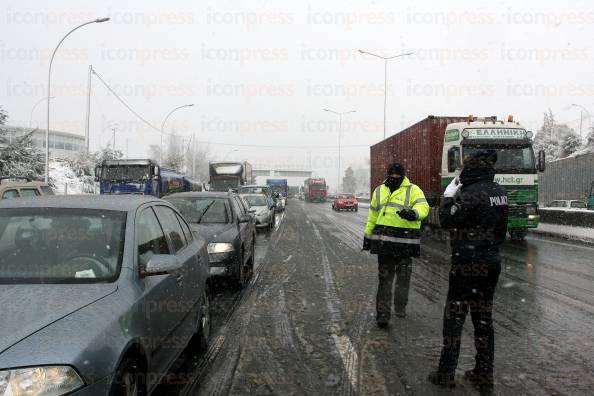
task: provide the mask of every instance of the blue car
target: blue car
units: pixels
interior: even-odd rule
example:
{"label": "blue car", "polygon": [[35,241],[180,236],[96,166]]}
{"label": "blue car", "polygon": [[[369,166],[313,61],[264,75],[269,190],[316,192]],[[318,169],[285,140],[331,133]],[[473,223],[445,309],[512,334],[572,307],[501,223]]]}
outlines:
{"label": "blue car", "polygon": [[0,326],[0,395],[108,395],[142,395],[151,393],[194,336],[201,347],[205,348],[210,332],[210,299],[207,284],[209,265],[205,241],[193,234],[181,214],[170,204],[155,197],[129,196],[60,196],[1,201],[0,206],[0,298],[2,302]]}

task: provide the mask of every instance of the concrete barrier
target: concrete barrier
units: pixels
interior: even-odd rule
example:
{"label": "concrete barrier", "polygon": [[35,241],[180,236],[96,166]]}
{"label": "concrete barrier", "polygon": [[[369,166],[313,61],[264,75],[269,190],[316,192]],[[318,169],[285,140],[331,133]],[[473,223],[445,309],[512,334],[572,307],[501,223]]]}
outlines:
{"label": "concrete barrier", "polygon": [[565,210],[546,208],[539,209],[540,222],[546,223],[572,226],[594,228],[594,211],[590,210]]}

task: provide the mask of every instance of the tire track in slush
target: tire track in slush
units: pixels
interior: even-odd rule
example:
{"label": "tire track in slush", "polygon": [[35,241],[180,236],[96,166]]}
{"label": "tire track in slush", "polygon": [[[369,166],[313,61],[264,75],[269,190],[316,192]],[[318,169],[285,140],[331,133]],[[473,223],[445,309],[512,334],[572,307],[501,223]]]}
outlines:
{"label": "tire track in slush", "polygon": [[357,393],[359,380],[359,356],[349,336],[345,335],[337,335],[343,332],[340,324],[344,322],[340,308],[340,301],[336,289],[334,277],[327,254],[327,250],[319,230],[309,215],[307,215],[316,237],[320,244],[321,250],[320,255],[322,263],[325,287],[325,299],[327,308],[330,315],[332,338],[343,364],[343,369],[349,382],[343,382],[342,395],[353,395]]}

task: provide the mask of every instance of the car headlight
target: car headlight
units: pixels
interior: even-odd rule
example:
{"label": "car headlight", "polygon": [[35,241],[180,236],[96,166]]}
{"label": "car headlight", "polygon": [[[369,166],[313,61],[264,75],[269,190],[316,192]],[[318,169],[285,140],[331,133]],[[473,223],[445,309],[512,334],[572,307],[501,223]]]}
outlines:
{"label": "car headlight", "polygon": [[207,247],[208,254],[225,253],[234,251],[233,245],[230,243],[209,243]]}
{"label": "car headlight", "polygon": [[84,383],[80,377],[73,368],[66,366],[46,366],[42,367],[35,367],[6,370],[0,370],[0,396],[12,396],[21,395],[34,396],[38,395],[57,396],[72,392],[84,386]]}

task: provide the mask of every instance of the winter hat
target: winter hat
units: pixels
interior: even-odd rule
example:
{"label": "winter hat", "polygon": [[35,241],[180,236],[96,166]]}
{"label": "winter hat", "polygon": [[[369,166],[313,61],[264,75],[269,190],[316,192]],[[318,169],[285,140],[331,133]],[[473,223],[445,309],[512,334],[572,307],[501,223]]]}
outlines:
{"label": "winter hat", "polygon": [[393,174],[397,174],[403,177],[406,175],[406,171],[403,165],[399,163],[393,163],[388,166],[387,171],[387,175],[389,176]]}

